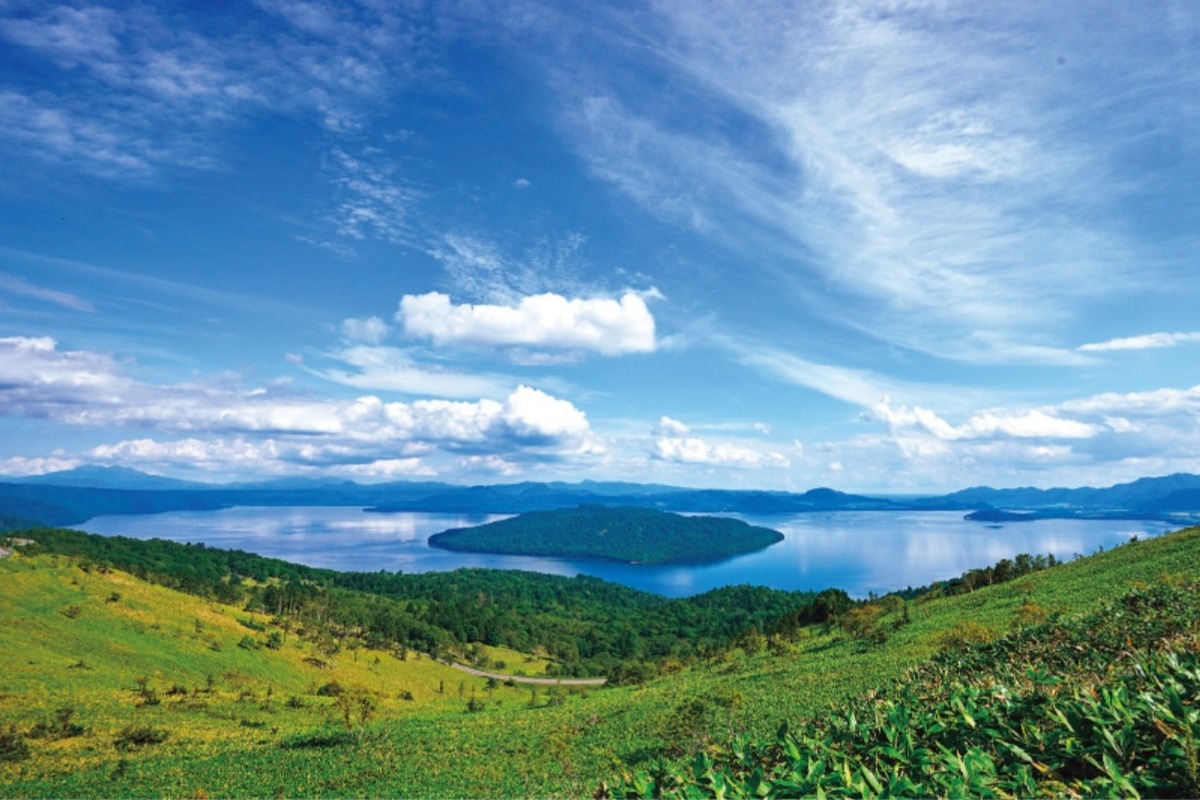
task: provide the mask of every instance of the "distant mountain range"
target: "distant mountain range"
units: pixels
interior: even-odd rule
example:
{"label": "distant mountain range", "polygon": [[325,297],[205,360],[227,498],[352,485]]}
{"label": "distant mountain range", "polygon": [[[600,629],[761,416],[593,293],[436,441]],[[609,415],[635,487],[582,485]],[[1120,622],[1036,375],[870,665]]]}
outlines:
{"label": "distant mountain range", "polygon": [[398,482],[364,485],[345,480],[297,478],[242,484],[207,484],[152,475],[128,468],[87,466],[65,471],[0,482],[0,528],[14,529],[35,522],[50,525],[75,525],[97,515],[155,513],[174,510],[210,510],[233,506],[361,506],[378,511],[417,511],[477,513],[516,513],[574,507],[582,505],[633,506],[694,513],[732,512],[751,515],[856,510],[862,511],[949,510],[967,512],[970,519],[1003,522],[1053,517],[1106,518],[1152,518],[1186,522],[1200,514],[1200,475],[1181,474],[1143,479],[1106,488],[997,489],[981,485],[937,497],[885,498],[850,494],[819,487],[803,493],[746,490],[692,489],[665,485],[618,482],[528,482],[467,487],[437,482]]}

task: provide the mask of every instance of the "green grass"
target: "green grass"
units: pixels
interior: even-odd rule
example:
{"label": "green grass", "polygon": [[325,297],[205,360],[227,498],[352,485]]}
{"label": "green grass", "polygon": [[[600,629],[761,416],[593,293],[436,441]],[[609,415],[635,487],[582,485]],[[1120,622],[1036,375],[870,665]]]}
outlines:
{"label": "green grass", "polygon": [[[806,628],[790,641],[745,640],[744,645],[641,686],[559,693],[500,685],[489,692],[485,683],[410,652],[407,659],[363,648],[328,654],[292,631],[281,649],[238,647],[246,635],[261,643],[274,628],[266,617],[168,590],[117,572],[86,571],[66,557],[15,555],[0,562],[0,731],[13,724],[23,736],[67,705],[87,732],[67,738],[27,738],[28,759],[0,762],[0,797],[243,796],[547,796],[590,794],[599,783],[623,772],[649,769],[663,755],[684,765],[695,750],[724,746],[732,737],[772,738],[781,721],[830,717],[856,698],[898,680],[912,667],[927,662],[950,640],[1003,634],[1016,626],[1023,606],[1061,614],[1090,613],[1128,588],[1200,576],[1200,528],[1125,546],[965,595],[909,604],[907,625],[900,610],[882,614],[883,643],[854,639],[838,628]],[[372,698],[378,711],[347,733],[337,699],[316,692],[332,680]],[[164,742],[121,750],[113,742],[128,725],[167,731]],[[137,679],[144,675],[161,702],[141,707]],[[524,670],[521,654],[490,650],[488,656]],[[485,707],[476,714],[464,710],[472,693]],[[188,691],[180,696],[165,693],[176,683]],[[304,659],[324,660],[329,668],[318,668]]]}

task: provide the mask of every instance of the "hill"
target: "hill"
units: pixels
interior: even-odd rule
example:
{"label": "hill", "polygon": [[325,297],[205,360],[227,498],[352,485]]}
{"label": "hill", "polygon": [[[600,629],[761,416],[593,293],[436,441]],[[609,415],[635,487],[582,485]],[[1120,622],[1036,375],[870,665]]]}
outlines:
{"label": "hill", "polygon": [[124,468],[81,467],[73,470],[0,482],[0,514],[50,525],[77,524],[98,515],[154,513],[177,510],[207,510],[236,506],[360,506],[372,511],[409,511],[513,514],[594,505],[639,507],[687,513],[734,513],[761,515],[840,511],[983,510],[1025,512],[1031,516],[1162,519],[1182,524],[1200,519],[1200,476],[1181,474],[1140,480],[1101,489],[999,489],[976,487],[937,497],[909,498],[878,498],[818,488],[803,492],[679,488],[661,485],[614,482],[526,482],[463,487],[435,482],[403,481],[364,485],[345,480],[294,477],[252,484],[199,484],[151,475]]}
{"label": "hill", "polygon": [[991,507],[1013,510],[1072,512],[1152,514],[1199,510],[1200,475],[1174,474],[1166,476],[1141,478],[1135,481],[1104,488],[1083,487],[1042,489],[1030,487],[1011,489],[994,489],[990,487],[974,487],[924,501],[934,505],[943,504],[958,507],[986,508]]}
{"label": "hill", "polygon": [[211,484],[175,479],[142,472],[128,467],[85,465],[73,469],[11,479],[10,483],[37,485],[44,485],[109,489],[132,489],[153,490],[176,489],[209,489],[214,488]]}
{"label": "hill", "polygon": [[[683,630],[705,609],[726,609],[724,623],[741,633],[683,658],[668,653],[650,663],[641,684],[585,691],[491,686],[373,636],[332,599],[356,581],[369,619],[382,620],[388,597],[419,619],[443,601],[447,615],[524,602],[534,628],[574,625],[580,649],[610,621],[583,628],[575,615],[595,596],[599,617],[638,597],[636,592],[605,606],[603,582],[560,579],[505,586],[506,572],[466,571],[408,586],[418,576],[325,574],[319,571],[267,574],[252,560],[205,548],[130,540],[122,547],[194,556],[195,565],[224,563],[223,581],[236,580],[241,597],[233,604],[160,586],[88,556],[61,553],[104,537],[45,536],[0,562],[0,792],[6,796],[305,796],[536,797],[592,794],[602,782],[631,795],[659,780],[662,792],[735,795],[754,780],[750,762],[763,768],[754,792],[783,794],[796,762],[822,776],[822,792],[874,795],[871,779],[895,788],[893,767],[875,769],[889,747],[912,761],[900,771],[917,785],[909,794],[983,794],[1027,773],[1035,788],[1019,783],[1017,794],[1114,794],[1121,785],[1107,767],[1130,780],[1170,778],[1171,733],[1182,737],[1200,713],[1183,654],[1172,673],[1167,653],[1195,647],[1200,530],[1194,529],[1128,545],[950,597],[940,587],[908,601],[893,597],[851,605],[819,622],[779,626],[747,615],[764,600],[747,587],[680,607]],[[1042,742],[1003,739],[1046,768],[986,750],[991,732],[1038,731]],[[1036,710],[1059,710],[1081,735],[1064,734]],[[1052,748],[1081,741],[1077,760],[1064,768]],[[1144,794],[1190,796],[1185,784],[1165,782]],[[1102,729],[1109,731],[1124,754],[1104,750]],[[646,620],[662,618],[672,605],[648,606]],[[1109,630],[1119,630],[1119,654],[1106,651]],[[1152,722],[1151,707],[1174,714]],[[301,585],[316,591],[301,607]],[[917,780],[968,781],[959,787]],[[1173,702],[1160,685],[1177,687]]]}
{"label": "hill", "polygon": [[759,549],[781,541],[784,537],[778,532],[729,518],[685,516],[645,508],[584,505],[574,509],[534,512],[469,528],[448,530],[429,537],[430,546],[459,551],[574,558],[599,558],[634,563],[660,564],[713,560]]}

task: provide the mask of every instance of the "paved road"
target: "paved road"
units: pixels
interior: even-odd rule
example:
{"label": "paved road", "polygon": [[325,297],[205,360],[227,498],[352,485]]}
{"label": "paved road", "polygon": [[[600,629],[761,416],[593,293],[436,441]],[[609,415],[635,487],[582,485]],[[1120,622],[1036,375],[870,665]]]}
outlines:
{"label": "paved road", "polygon": [[540,685],[585,686],[600,686],[607,682],[607,678],[543,678],[500,674],[481,670],[454,662],[443,662],[454,668],[477,677],[492,678],[502,682],[510,680],[516,683]]}

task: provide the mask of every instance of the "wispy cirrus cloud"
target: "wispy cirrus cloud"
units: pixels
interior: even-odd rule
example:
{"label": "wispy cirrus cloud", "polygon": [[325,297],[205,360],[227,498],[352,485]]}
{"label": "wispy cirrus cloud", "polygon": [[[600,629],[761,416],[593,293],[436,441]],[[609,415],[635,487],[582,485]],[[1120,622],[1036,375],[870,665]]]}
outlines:
{"label": "wispy cirrus cloud", "polygon": [[[686,3],[657,4],[650,11],[611,14],[600,28],[614,43],[609,72],[589,71],[586,80],[559,81],[565,125],[593,172],[647,207],[750,255],[798,297],[815,285],[839,309],[874,302],[872,317],[857,322],[883,340],[953,359],[1079,363],[1070,351],[1052,346],[1056,332],[1097,298],[1135,285],[1143,277],[1133,264],[1159,263],[1156,254],[1109,224],[1157,179],[1121,165],[1142,146],[1140,133],[1161,114],[1195,114],[1197,102],[1179,111],[1181,61],[1195,65],[1195,54],[1181,51],[1179,39],[1116,7],[1108,8],[1125,23],[1096,28],[1100,13],[1072,28],[1026,4],[975,11],[947,3],[827,3],[814,5]],[[641,73],[670,79],[680,100],[672,104],[628,75]],[[1116,96],[1138,97],[1110,117],[1094,91],[1101,83]],[[1151,45],[1172,53],[1169,73],[1139,55]],[[700,123],[681,106],[701,101],[711,113]]]}
{"label": "wispy cirrus cloud", "polygon": [[366,390],[394,392],[412,395],[455,398],[478,397],[504,397],[519,380],[515,378],[490,372],[459,370],[427,359],[421,360],[407,349],[382,345],[355,345],[326,352],[324,356],[344,366],[315,368],[305,367],[311,374],[344,385]]}
{"label": "wispy cirrus cloud", "polygon": [[1102,342],[1085,344],[1077,348],[1083,352],[1100,352],[1154,349],[1172,347],[1183,344],[1189,344],[1200,343],[1200,333],[1170,333],[1160,332],[1113,339]]}
{"label": "wispy cirrus cloud", "polygon": [[[0,104],[3,136],[26,152],[106,177],[148,178],[166,166],[211,166],[219,162],[220,134],[256,115],[271,113],[309,115],[335,135],[357,133],[373,105],[389,91],[423,76],[453,24],[437,13],[423,19],[374,4],[271,1],[239,8],[235,26],[221,25],[214,17],[192,16],[185,25],[155,6],[95,3],[86,6],[50,5],[17,0],[0,9],[0,39],[8,41],[13,59],[72,73],[76,80],[30,87],[15,82],[19,72],[11,71]],[[380,184],[346,186],[347,202],[365,197],[379,199]],[[354,219],[342,221],[356,231]]]}
{"label": "wispy cirrus cloud", "polygon": [[311,314],[308,309],[269,297],[231,292],[196,283],[174,280],[122,269],[113,268],[83,261],[46,255],[0,245],[0,254],[16,262],[32,264],[41,270],[48,270],[85,277],[91,280],[116,287],[123,293],[140,294],[143,301],[147,298],[169,298],[171,302],[185,301],[191,304],[198,303],[215,308],[252,312],[258,314],[265,312],[295,315]]}
{"label": "wispy cirrus cloud", "polygon": [[337,234],[357,242],[375,238],[394,243],[410,243],[416,240],[410,218],[414,206],[421,195],[400,172],[397,164],[373,148],[353,155],[343,147],[334,147],[330,155],[327,168],[335,187],[335,202],[329,216]]}
{"label": "wispy cirrus cloud", "polygon": [[443,233],[426,245],[425,249],[429,256],[440,262],[446,274],[447,283],[453,294],[472,301],[493,304],[517,304],[525,297],[546,292],[569,295],[593,295],[603,293],[601,288],[584,278],[588,263],[584,253],[588,239],[579,233],[571,233],[556,239],[535,241],[515,254],[488,234],[459,232]]}
{"label": "wispy cirrus cloud", "polygon": [[95,308],[92,303],[72,293],[53,289],[34,284],[18,276],[0,272],[0,292],[42,300],[72,310],[86,312],[94,312]]}

